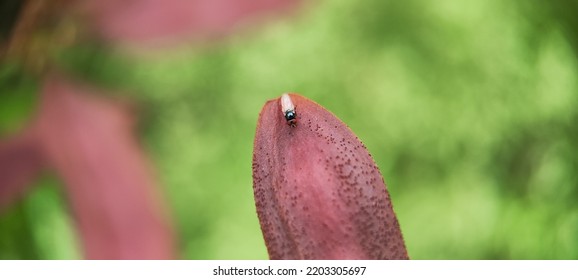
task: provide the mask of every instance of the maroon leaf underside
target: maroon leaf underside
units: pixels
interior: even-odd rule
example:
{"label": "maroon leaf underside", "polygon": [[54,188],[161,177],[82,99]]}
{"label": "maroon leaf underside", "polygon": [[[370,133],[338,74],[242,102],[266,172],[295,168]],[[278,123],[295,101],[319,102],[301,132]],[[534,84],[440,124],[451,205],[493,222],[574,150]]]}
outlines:
{"label": "maroon leaf underside", "polygon": [[297,127],[289,127],[282,113],[279,99],[267,101],[259,116],[254,145],[253,172],[254,193],[257,211],[270,259],[408,259],[407,253],[398,222],[382,177],[375,163],[364,146],[348,127],[331,113],[314,102],[296,94],[290,94],[297,113]]}

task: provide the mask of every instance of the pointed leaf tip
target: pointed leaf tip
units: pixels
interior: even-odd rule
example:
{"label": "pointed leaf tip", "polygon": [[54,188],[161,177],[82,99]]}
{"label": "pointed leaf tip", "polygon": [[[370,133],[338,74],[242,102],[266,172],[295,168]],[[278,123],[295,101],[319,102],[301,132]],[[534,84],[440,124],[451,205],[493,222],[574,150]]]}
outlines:
{"label": "pointed leaf tip", "polygon": [[270,259],[407,259],[408,256],[398,222],[382,176],[366,148],[347,126],[331,113],[316,103],[297,94],[289,94],[295,113],[295,124],[290,126],[280,98],[266,102],[259,116],[254,144],[253,165],[253,186],[257,212]]}

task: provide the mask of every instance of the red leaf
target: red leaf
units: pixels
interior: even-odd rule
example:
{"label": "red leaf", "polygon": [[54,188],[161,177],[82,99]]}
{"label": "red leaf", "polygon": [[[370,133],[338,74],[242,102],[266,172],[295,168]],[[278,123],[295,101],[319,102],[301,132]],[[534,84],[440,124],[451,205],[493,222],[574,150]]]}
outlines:
{"label": "red leaf", "polygon": [[277,12],[290,9],[297,4],[298,0],[241,0],[237,1],[223,0],[132,0],[128,1],[106,0],[85,0],[84,8],[91,19],[94,26],[103,36],[110,40],[118,42],[144,44],[153,44],[181,41],[187,38],[211,38],[224,35],[234,31],[242,24],[260,17],[267,12]]}
{"label": "red leaf", "polygon": [[166,259],[175,257],[173,235],[170,223],[161,198],[151,167],[132,130],[132,118],[125,108],[110,100],[100,97],[101,92],[92,88],[72,82],[60,76],[49,76],[44,85],[40,111],[37,125],[43,148],[47,157],[65,183],[67,193],[84,248],[86,257],[90,259]]}
{"label": "red leaf", "polygon": [[279,99],[267,101],[259,116],[254,145],[253,172],[254,193],[257,211],[270,259],[407,259],[408,257],[398,222],[382,177],[375,163],[362,143],[345,124],[321,106],[299,95],[291,94],[297,115],[295,128],[288,125],[281,108]]}
{"label": "red leaf", "polygon": [[29,185],[37,176],[46,164],[44,156],[38,144],[37,138],[33,130],[29,129],[21,133],[6,140],[0,141],[0,210],[8,206],[15,200],[23,195]]}

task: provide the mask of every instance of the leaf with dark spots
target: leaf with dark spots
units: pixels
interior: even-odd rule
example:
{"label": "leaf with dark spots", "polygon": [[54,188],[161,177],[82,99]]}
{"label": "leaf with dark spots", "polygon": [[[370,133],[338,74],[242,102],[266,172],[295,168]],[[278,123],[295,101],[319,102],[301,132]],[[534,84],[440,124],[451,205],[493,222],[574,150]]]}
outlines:
{"label": "leaf with dark spots", "polygon": [[270,259],[408,259],[407,253],[399,225],[387,190],[381,174],[366,148],[347,126],[331,113],[314,102],[296,94],[289,94],[296,112],[296,126],[288,125],[279,99],[268,101],[260,113],[255,138],[253,160],[253,186],[257,211]]}

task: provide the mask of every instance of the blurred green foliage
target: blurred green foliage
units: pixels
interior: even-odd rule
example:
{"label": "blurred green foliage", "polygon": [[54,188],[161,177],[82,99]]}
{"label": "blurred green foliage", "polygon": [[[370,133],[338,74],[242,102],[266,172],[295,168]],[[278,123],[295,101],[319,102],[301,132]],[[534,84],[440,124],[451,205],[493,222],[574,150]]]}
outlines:
{"label": "blurred green foliage", "polygon": [[[263,259],[267,256],[254,207],[251,173],[252,146],[257,116],[264,102],[288,91],[300,92],[335,113],[362,139],[376,160],[388,185],[411,258],[419,259],[578,259],[578,110],[577,79],[578,27],[575,1],[387,1],[369,0],[365,1],[322,1],[307,8],[296,18],[277,21],[259,29],[235,35],[225,41],[194,49],[186,48],[150,58],[124,56],[107,49],[79,46],[62,54],[61,64],[82,77],[140,101],[143,142],[156,164],[178,229],[182,254],[184,259]],[[21,202],[0,217],[0,258],[77,258],[81,256],[63,194],[54,179],[45,179]],[[24,82],[7,85],[3,69],[0,78],[3,93],[0,123],[17,123],[22,114],[7,113],[5,92],[32,91],[36,88]],[[25,112],[35,103],[12,99],[13,112]]]}
{"label": "blurred green foliage", "polygon": [[4,136],[17,131],[24,125],[27,119],[32,113],[34,109],[37,96],[36,93],[36,83],[32,78],[22,74],[22,70],[14,62],[7,62],[0,65],[0,136]]}

